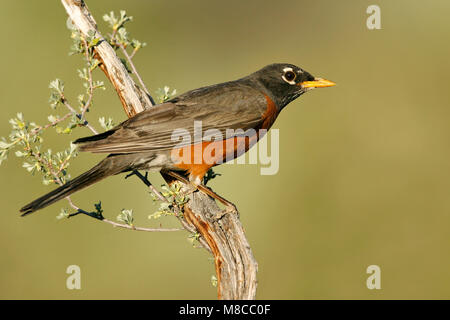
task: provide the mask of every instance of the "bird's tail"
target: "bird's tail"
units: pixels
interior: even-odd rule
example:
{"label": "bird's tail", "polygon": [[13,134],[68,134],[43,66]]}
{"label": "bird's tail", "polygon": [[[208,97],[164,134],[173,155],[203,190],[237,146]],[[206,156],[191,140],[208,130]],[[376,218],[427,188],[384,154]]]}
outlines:
{"label": "bird's tail", "polygon": [[44,208],[68,196],[101,180],[107,177],[121,172],[127,169],[125,165],[120,160],[113,156],[109,156],[88,171],[47,194],[37,199],[20,209],[23,217],[33,212]]}

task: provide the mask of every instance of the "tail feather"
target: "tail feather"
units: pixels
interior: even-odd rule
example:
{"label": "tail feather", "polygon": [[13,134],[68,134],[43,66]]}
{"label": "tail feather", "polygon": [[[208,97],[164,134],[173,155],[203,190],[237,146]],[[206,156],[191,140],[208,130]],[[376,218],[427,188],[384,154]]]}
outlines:
{"label": "tail feather", "polygon": [[65,184],[21,208],[22,216],[25,216],[31,213],[44,208],[62,199],[107,177],[121,172],[127,168],[123,165],[119,165],[121,161],[117,161],[114,157],[107,157],[91,169]]}

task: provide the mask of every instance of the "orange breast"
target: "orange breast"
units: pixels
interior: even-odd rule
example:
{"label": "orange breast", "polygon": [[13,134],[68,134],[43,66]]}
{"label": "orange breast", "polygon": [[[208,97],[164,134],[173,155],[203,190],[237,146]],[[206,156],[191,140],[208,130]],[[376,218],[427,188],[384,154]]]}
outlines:
{"label": "orange breast", "polygon": [[175,167],[188,172],[191,179],[199,178],[203,180],[203,177],[210,168],[216,165],[235,159],[249,150],[263,135],[257,130],[262,129],[268,130],[274,122],[278,114],[277,108],[274,102],[266,95],[265,96],[267,103],[267,109],[262,118],[262,123],[259,128],[255,128],[255,133],[240,137],[235,137],[218,141],[207,141],[171,150],[171,157]]}
{"label": "orange breast", "polygon": [[175,167],[188,172],[194,179],[197,177],[202,178],[211,167],[234,159],[245,153],[246,151],[258,141],[258,135],[256,134],[251,136],[235,137],[219,141],[206,141],[198,144],[186,146],[178,149],[173,149],[171,155]]}
{"label": "orange breast", "polygon": [[267,108],[265,112],[262,116],[263,122],[261,126],[261,129],[269,130],[272,125],[275,121],[278,115],[278,110],[274,102],[271,98],[266,95],[264,95],[266,99],[267,103]]}

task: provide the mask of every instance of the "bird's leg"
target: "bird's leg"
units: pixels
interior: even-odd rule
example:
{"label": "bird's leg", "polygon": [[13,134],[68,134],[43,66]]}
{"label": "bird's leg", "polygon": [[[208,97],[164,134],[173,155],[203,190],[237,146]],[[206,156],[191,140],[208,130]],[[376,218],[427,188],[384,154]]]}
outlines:
{"label": "bird's leg", "polygon": [[173,171],[165,170],[160,172],[169,184],[177,180],[185,184],[186,185],[188,190],[184,191],[185,195],[188,195],[192,193],[197,190],[197,187],[192,183],[184,176],[183,175]]}
{"label": "bird's leg", "polygon": [[190,181],[185,177],[173,171],[165,171],[164,173],[186,184],[193,186],[195,189],[200,191],[223,204],[226,208],[219,213],[215,217],[216,220],[220,220],[224,216],[229,213],[233,213],[237,214],[238,212],[236,206],[232,203],[219,195],[207,187],[202,184],[197,184],[192,181]]}

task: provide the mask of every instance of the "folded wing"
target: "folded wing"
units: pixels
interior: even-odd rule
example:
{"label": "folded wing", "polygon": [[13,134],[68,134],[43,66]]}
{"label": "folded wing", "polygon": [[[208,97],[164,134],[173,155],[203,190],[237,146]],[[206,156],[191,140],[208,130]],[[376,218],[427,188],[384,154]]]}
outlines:
{"label": "folded wing", "polygon": [[[203,140],[208,140],[207,130],[212,129],[219,130],[225,139],[227,129],[240,129],[245,130],[258,127],[262,121],[262,116],[265,111],[264,105],[265,98],[261,93],[250,92],[237,87],[232,95],[228,94],[222,97],[215,95],[213,99],[206,97],[202,99],[201,92],[195,96],[180,97],[173,100],[150,108],[127,120],[113,129],[95,136],[78,139],[75,143],[80,144],[80,150],[96,153],[132,153],[163,150],[184,146],[179,140],[173,138],[173,131],[189,133],[193,142],[194,132],[198,134],[200,126],[194,127],[194,121],[201,121],[201,129]],[[208,89],[208,96],[215,90]],[[230,93],[231,88],[225,92]],[[217,92],[224,92],[223,89]]]}

